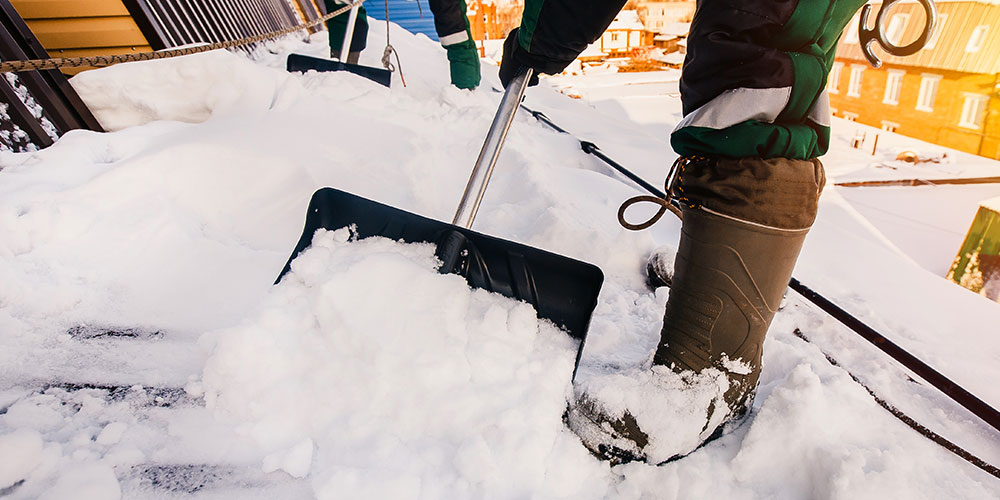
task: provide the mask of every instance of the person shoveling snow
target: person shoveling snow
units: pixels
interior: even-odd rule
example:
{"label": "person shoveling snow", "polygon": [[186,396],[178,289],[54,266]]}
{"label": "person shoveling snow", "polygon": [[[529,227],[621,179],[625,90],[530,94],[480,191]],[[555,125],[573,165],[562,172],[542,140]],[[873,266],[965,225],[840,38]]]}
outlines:
{"label": "person shoveling snow", "polygon": [[[779,305],[806,235],[815,220],[819,196],[826,179],[818,157],[828,151],[830,135],[828,97],[823,90],[840,33],[863,1],[830,1],[823,4],[749,2],[736,7],[714,0],[699,1],[691,28],[680,86],[684,117],[670,137],[673,149],[681,155],[668,178],[668,197],[680,202],[682,233],[672,276],[654,276],[652,281],[671,282],[659,345],[643,369],[577,373],[567,422],[595,455],[613,462],[644,461],[658,464],[690,452],[748,413],[761,371],[762,344]],[[529,67],[539,73],[558,74],[607,29],[624,2],[617,0],[582,4],[565,0],[527,0],[521,26],[508,34],[499,75],[505,86],[520,68]],[[669,256],[653,255],[650,262],[667,261]]]}

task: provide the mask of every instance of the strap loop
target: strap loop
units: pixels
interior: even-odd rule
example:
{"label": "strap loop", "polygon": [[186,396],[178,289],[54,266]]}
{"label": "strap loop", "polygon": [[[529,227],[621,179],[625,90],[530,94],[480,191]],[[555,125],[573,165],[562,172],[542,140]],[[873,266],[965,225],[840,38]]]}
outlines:
{"label": "strap loop", "polygon": [[[659,221],[668,210],[678,218],[682,220],[682,213],[674,200],[687,202],[686,198],[677,199],[671,194],[671,189],[676,179],[690,161],[698,159],[697,157],[685,157],[681,156],[673,163],[665,181],[664,190],[665,198],[649,195],[640,195],[625,200],[621,205],[618,211],[618,220],[621,226],[629,230],[636,231],[646,229]],[[660,206],[659,210],[645,222],[638,224],[629,223],[625,218],[625,213],[628,208],[640,202],[650,202]]]}

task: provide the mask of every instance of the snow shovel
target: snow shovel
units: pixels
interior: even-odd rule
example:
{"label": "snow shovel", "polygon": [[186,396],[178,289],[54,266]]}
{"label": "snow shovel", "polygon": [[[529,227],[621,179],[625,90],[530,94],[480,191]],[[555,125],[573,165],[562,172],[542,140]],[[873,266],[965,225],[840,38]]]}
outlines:
{"label": "snow shovel", "polygon": [[[290,54],[286,61],[286,70],[290,72],[306,72],[310,70],[315,70],[321,72],[348,71],[390,88],[391,72],[385,69],[363,66],[330,59],[317,58],[298,54]],[[340,52],[341,58],[346,58],[349,53],[358,14],[359,1],[350,11],[343,41]]]}
{"label": "snow shovel", "polygon": [[299,54],[289,54],[286,63],[286,70],[289,72],[306,72],[312,70],[320,72],[346,71],[363,77],[390,88],[391,78],[391,72],[384,69],[366,66],[351,64],[331,59],[318,58]]}
{"label": "snow shovel", "polygon": [[329,187],[318,190],[311,199],[302,236],[277,279],[276,284],[290,269],[291,262],[310,245],[315,231],[320,228],[332,230],[351,225],[355,225],[357,238],[380,236],[410,243],[429,242],[437,245],[436,254],[442,263],[440,272],[463,275],[472,287],[486,290],[529,303],[535,308],[539,317],[547,319],[566,330],[571,336],[583,342],[603,281],[603,272],[596,266],[543,250],[476,232],[470,229],[508,131],[525,90],[531,73],[530,69],[513,79],[503,97],[452,223],[445,223],[408,212]]}

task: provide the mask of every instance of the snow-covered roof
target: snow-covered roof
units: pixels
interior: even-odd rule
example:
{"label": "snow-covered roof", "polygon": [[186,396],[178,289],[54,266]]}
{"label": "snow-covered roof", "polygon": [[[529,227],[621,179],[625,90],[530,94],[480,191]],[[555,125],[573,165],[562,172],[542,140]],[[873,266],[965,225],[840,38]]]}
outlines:
{"label": "snow-covered roof", "polygon": [[652,58],[656,60],[670,64],[683,64],[686,55],[679,52],[673,52],[665,54],[661,53],[658,55],[654,55]]}
{"label": "snow-covered roof", "polygon": [[668,23],[664,23],[664,25],[656,30],[659,34],[664,35],[687,36],[690,31],[691,23],[687,22],[672,22]]}
{"label": "snow-covered roof", "polygon": [[615,18],[613,22],[609,25],[608,30],[643,30],[645,27],[639,18],[637,10],[622,10]]}

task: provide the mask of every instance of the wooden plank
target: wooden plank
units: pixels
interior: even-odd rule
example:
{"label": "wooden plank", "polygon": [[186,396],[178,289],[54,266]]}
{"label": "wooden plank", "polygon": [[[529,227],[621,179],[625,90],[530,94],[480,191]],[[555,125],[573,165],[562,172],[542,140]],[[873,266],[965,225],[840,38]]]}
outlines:
{"label": "wooden plank", "polygon": [[977,293],[986,295],[993,300],[999,300],[995,294],[1000,288],[1000,284],[993,282],[1000,280],[1000,274],[997,268],[1000,251],[1000,214],[982,205],[976,215],[961,249],[948,273],[947,278]]}
{"label": "wooden plank", "polygon": [[892,180],[870,181],[843,182],[834,184],[837,186],[844,187],[867,187],[890,186],[915,186],[938,185],[955,185],[978,184],[987,184],[1000,183],[1000,177],[977,177],[975,178],[956,178],[934,179],[902,179]]}
{"label": "wooden plank", "polygon": [[139,45],[135,46],[118,46],[62,49],[49,52],[52,57],[81,57],[101,55],[116,55],[151,52],[153,51],[152,47],[148,45]]}
{"label": "wooden plank", "polygon": [[101,18],[33,20],[28,23],[30,28],[42,45],[49,51],[64,49],[118,46],[140,46],[148,44],[145,38],[134,21],[129,17],[103,17]]}
{"label": "wooden plank", "polygon": [[101,17],[114,16],[129,16],[128,12],[121,0],[12,0],[10,1],[24,20],[55,18]]}

